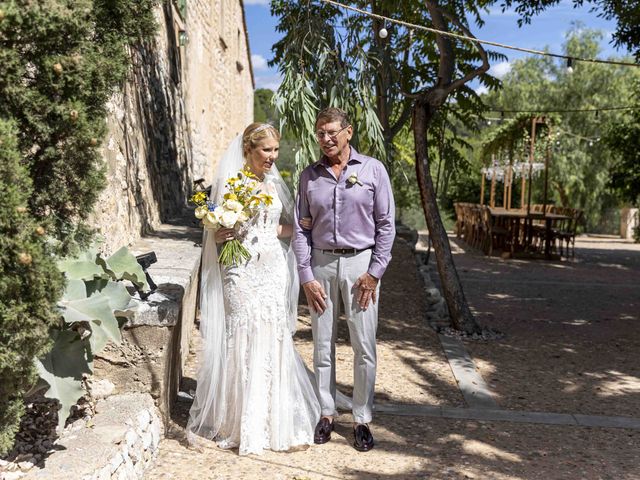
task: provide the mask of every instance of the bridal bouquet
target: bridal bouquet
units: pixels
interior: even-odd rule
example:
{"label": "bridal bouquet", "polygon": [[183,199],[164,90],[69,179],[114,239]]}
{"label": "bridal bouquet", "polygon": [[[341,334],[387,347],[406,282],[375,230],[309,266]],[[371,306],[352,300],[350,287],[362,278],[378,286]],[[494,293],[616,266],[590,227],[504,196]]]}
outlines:
{"label": "bridal bouquet", "polygon": [[[273,199],[269,194],[259,193],[257,177],[253,173],[247,170],[241,170],[237,175],[227,179],[225,187],[227,191],[224,196],[221,204],[217,205],[208,198],[207,194],[203,191],[196,192],[190,199],[196,205],[195,216],[203,221],[205,228],[216,230],[222,227],[240,231],[242,227],[256,212],[260,205],[270,206]],[[239,239],[235,238],[224,242],[217,260],[226,267],[240,264],[250,258],[250,253],[242,244]]]}

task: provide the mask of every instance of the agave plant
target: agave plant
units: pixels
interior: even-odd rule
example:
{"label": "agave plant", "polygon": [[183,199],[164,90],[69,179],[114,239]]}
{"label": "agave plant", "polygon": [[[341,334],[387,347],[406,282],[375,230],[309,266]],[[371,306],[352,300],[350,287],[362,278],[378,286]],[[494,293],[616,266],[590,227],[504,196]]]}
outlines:
{"label": "agave plant", "polygon": [[50,331],[53,344],[51,351],[44,357],[36,360],[36,366],[40,377],[39,388],[47,388],[45,397],[57,399],[61,406],[58,415],[60,429],[64,426],[72,408],[84,394],[83,376],[93,373],[93,357],[110,341],[117,343],[121,340],[120,325],[134,310],[137,303],[128,292],[124,280],[130,281],[141,290],[148,289],[145,273],[127,248],[123,247],[106,259],[94,249],[83,252],[78,257],[61,260],[58,266],[65,275],[67,282],[66,290],[58,305],[61,315],[60,325]]}

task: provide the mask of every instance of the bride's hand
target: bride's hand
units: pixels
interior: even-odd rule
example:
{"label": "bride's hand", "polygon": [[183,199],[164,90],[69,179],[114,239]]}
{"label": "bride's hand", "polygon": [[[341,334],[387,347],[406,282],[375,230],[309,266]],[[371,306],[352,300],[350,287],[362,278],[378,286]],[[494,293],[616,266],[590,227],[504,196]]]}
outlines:
{"label": "bride's hand", "polygon": [[312,217],[304,217],[299,220],[299,222],[301,227],[306,230],[311,230],[312,228]]}
{"label": "bride's hand", "polygon": [[215,239],[216,243],[222,243],[226,241],[234,239],[236,233],[234,229],[230,228],[219,228],[215,233]]}

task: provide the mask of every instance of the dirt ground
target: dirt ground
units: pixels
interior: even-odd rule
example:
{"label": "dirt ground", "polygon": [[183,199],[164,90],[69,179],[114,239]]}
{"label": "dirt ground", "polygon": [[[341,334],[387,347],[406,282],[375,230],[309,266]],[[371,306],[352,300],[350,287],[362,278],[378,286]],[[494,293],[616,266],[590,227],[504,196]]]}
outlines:
{"label": "dirt ground", "polygon": [[467,347],[484,378],[498,395],[498,404],[509,409],[591,414],[637,416],[640,411],[640,363],[637,358],[640,347],[640,245],[605,237],[582,237],[578,239],[576,261],[555,262],[491,259],[456,248],[455,260],[469,301],[481,323],[506,333],[504,340],[491,343],[468,342]]}
{"label": "dirt ground", "polygon": [[[455,259],[470,304],[482,324],[505,332],[503,340],[464,343],[503,409],[633,416],[640,410],[640,368],[638,364],[640,284],[640,246],[614,239],[589,237],[578,240],[576,262],[548,262],[487,258],[454,243]],[[372,427],[377,444],[373,452],[359,453],[352,448],[351,419],[349,414],[340,415],[333,439],[329,443],[292,452],[239,457],[235,451],[224,451],[211,444],[200,451],[186,447],[183,432],[190,403],[179,401],[168,437],[162,443],[157,466],[144,477],[151,479],[394,479],[417,478],[442,479],[640,479],[637,453],[640,446],[640,430],[490,422],[376,414]],[[412,254],[406,244],[398,240],[394,248],[394,258],[383,280],[378,341],[380,355],[375,402],[465,407],[435,333],[425,325],[423,300]],[[346,326],[342,321],[338,344],[338,383],[343,391],[350,392],[352,364]],[[312,350],[309,320],[305,306],[301,306],[296,345],[309,365]],[[195,388],[195,356],[190,359],[183,390]]]}

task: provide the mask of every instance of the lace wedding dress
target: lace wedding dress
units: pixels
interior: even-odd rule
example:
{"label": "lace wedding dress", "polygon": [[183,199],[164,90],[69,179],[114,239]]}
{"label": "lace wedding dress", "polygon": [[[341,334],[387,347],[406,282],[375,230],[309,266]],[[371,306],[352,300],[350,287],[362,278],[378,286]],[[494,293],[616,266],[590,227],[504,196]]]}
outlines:
{"label": "lace wedding dress", "polygon": [[261,208],[247,228],[243,243],[252,256],[244,265],[222,269],[222,274],[226,335],[226,368],[220,391],[224,398],[213,399],[226,407],[215,439],[222,448],[239,448],[239,454],[261,454],[264,449],[287,450],[292,447],[313,443],[313,431],[321,413],[314,390],[303,363],[294,346],[289,320],[287,290],[288,272],[284,249],[276,236],[282,207],[273,184],[267,181],[263,187],[273,198],[273,205]]}

